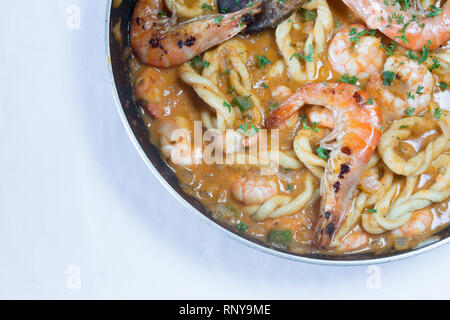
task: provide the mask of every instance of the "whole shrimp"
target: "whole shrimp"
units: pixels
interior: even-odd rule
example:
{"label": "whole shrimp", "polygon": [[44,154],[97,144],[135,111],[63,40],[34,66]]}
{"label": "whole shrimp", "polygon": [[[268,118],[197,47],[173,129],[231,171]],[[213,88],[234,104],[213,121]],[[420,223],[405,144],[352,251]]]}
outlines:
{"label": "whole shrimp", "polygon": [[177,24],[174,23],[175,19],[167,17],[164,10],[164,0],[139,0],[135,7],[130,25],[130,42],[134,52],[141,61],[149,65],[160,67],[171,67],[185,62],[208,49],[229,39],[247,27],[242,18],[247,14],[256,14],[260,12],[259,6],[261,2],[256,2],[253,6],[229,14],[221,15],[209,15],[196,18]]}
{"label": "whole shrimp", "polygon": [[321,105],[333,111],[335,122],[334,128],[330,135],[321,141],[321,146],[331,151],[321,183],[321,194],[322,198],[319,219],[315,230],[314,243],[319,246],[325,248],[329,247],[332,240],[348,215],[356,190],[361,175],[373,153],[379,141],[381,135],[380,126],[382,120],[380,110],[375,101],[370,100],[368,94],[357,87],[347,83],[325,82],[306,84],[284,103],[273,111],[268,118],[267,128],[277,128],[279,124],[296,112],[306,104]]}
{"label": "whole shrimp", "polygon": [[381,42],[380,38],[368,35],[366,35],[367,29],[362,26],[357,24],[343,27],[334,37],[330,44],[328,53],[330,61],[334,69],[342,74],[346,73],[350,76],[355,76],[363,80],[368,78],[370,74],[374,73],[381,69],[384,59],[384,53],[382,48],[380,48]]}
{"label": "whole shrimp", "polygon": [[136,100],[142,107],[146,108],[151,115],[155,118],[163,118],[165,111],[163,104],[162,105],[163,90],[167,85],[165,80],[161,75],[159,70],[151,67],[147,67],[141,72],[140,72],[135,81],[134,88],[134,93]]}
{"label": "whole shrimp", "polygon": [[262,204],[262,203],[276,195],[278,191],[278,186],[276,182],[271,178],[264,177],[257,177],[245,176],[235,180],[231,185],[230,190],[232,195],[235,200],[242,202],[246,205],[253,205]]}
{"label": "whole shrimp", "polygon": [[370,29],[377,29],[396,42],[405,47],[414,50],[419,50],[428,45],[430,49],[436,49],[450,40],[450,1],[446,1],[445,5],[442,7],[441,12],[437,11],[425,18],[419,18],[415,15],[402,9],[400,5],[394,1],[378,0],[343,0],[344,3],[351,8],[353,12],[362,18]]}
{"label": "whole shrimp", "polygon": [[413,213],[408,221],[402,226],[392,231],[392,234],[397,237],[414,237],[424,233],[430,229],[433,221],[433,212],[429,209],[423,209],[417,211]]}
{"label": "whole shrimp", "polygon": [[177,116],[173,118],[166,117],[162,119],[160,123],[157,131],[160,136],[160,148],[163,158],[169,159],[175,164],[183,166],[188,166],[197,164],[201,162],[202,156],[201,148],[193,148],[192,137],[193,133],[190,127],[190,122],[185,118],[181,116]]}
{"label": "whole shrimp", "polygon": [[378,73],[372,75],[367,85],[367,90],[371,96],[379,102],[383,115],[383,120],[387,122],[398,119],[406,115],[411,115],[419,113],[425,109],[432,100],[432,95],[434,87],[434,81],[433,76],[429,70],[424,66],[402,55],[396,55],[387,59],[384,66],[384,71],[382,74]]}

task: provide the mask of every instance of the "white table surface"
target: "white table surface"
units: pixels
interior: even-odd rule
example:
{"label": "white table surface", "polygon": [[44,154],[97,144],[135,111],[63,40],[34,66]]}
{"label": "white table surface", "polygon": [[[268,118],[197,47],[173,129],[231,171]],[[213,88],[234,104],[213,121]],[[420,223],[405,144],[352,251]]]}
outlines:
{"label": "white table surface", "polygon": [[[246,247],[199,220],[173,198],[149,171],[131,143],[115,109],[105,64],[104,31],[105,0],[18,0],[5,2],[0,13],[1,62],[0,91],[1,103],[0,134],[0,298],[212,298],[234,299],[369,298],[450,298],[450,245],[406,260],[374,267],[325,267],[283,260]],[[81,14],[81,28],[72,30],[66,26],[71,10],[78,7]]]}

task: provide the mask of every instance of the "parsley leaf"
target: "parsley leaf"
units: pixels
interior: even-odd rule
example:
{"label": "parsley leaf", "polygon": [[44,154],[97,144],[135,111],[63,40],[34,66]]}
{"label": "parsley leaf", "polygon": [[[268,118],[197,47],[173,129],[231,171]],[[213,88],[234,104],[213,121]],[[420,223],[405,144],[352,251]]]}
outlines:
{"label": "parsley leaf", "polygon": [[327,160],[329,156],[329,150],[326,149],[321,147],[318,147],[316,150],[317,153],[319,157],[325,160]]}
{"label": "parsley leaf", "polygon": [[391,85],[395,77],[395,73],[392,71],[383,71],[382,74],[384,78],[384,80],[383,84],[386,85]]}
{"label": "parsley leaf", "polygon": [[439,120],[442,114],[441,111],[442,110],[438,107],[436,107],[434,111],[433,117],[434,115],[435,120]]}
{"label": "parsley leaf", "polygon": [[269,111],[271,111],[278,107],[279,106],[279,102],[275,102],[269,109]]}
{"label": "parsley leaf", "polygon": [[416,94],[422,95],[423,93],[423,91],[421,91],[425,88],[424,87],[420,85],[417,87]]}
{"label": "parsley leaf", "polygon": [[214,19],[217,26],[218,25],[219,25],[221,21],[222,21],[224,17],[223,16],[219,16]]}
{"label": "parsley leaf", "polygon": [[440,62],[437,58],[433,58],[433,63],[431,67],[429,69],[431,73],[434,69],[438,69],[440,66]]}
{"label": "parsley leaf", "polygon": [[265,55],[259,56],[257,55],[258,62],[259,68],[262,68],[267,65],[271,63],[271,62]]}
{"label": "parsley leaf", "polygon": [[344,83],[348,83],[354,85],[356,85],[358,78],[356,76],[350,77],[349,76],[347,73],[344,73],[340,80],[337,82]]}
{"label": "parsley leaf", "polygon": [[225,101],[223,102],[223,106],[227,108],[230,113],[231,111],[231,105]]}
{"label": "parsley leaf", "polygon": [[371,31],[365,30],[363,30],[359,32],[358,33],[357,28],[351,28],[350,31],[349,35],[351,36],[349,40],[354,43],[356,44],[359,43],[359,38],[366,34],[369,34],[373,36],[375,35],[375,30],[369,30]]}
{"label": "parsley leaf", "polygon": [[238,106],[242,113],[248,110],[254,106],[253,100],[249,97],[236,96],[232,101],[232,104]]}
{"label": "parsley leaf", "polygon": [[430,6],[431,11],[427,13],[428,18],[429,17],[432,17],[437,16],[441,14],[442,10],[441,8],[438,8],[433,5]]}
{"label": "parsley leaf", "polygon": [[408,106],[404,111],[404,112],[407,116],[411,116],[413,115],[416,108],[411,108]]}
{"label": "parsley leaf", "polygon": [[202,9],[207,10],[213,10],[212,6],[208,5],[210,4],[205,3],[204,2],[201,6]]}
{"label": "parsley leaf", "polygon": [[237,229],[242,232],[246,232],[248,229],[248,228],[245,223],[241,221],[240,223],[236,225]]}
{"label": "parsley leaf", "polygon": [[313,62],[313,47],[310,43],[309,47],[309,51],[310,50],[308,55],[306,56],[301,55],[298,53],[294,53],[290,58],[291,61],[293,57],[302,58],[307,62]]}

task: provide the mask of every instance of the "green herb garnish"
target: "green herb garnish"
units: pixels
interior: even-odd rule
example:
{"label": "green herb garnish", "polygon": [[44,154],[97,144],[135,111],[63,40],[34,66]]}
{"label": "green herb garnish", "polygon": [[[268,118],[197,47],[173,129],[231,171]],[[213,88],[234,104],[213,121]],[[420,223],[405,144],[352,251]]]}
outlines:
{"label": "green herb garnish", "polygon": [[267,65],[271,63],[271,62],[265,55],[259,56],[257,54],[257,57],[259,68],[262,68]]}
{"label": "green herb garnish", "polygon": [[383,71],[382,74],[384,78],[384,80],[383,84],[386,85],[391,85],[395,77],[395,73],[392,71]]}
{"label": "green herb garnish", "polygon": [[329,156],[329,150],[326,149],[321,147],[318,147],[316,150],[316,151],[318,155],[321,159],[327,160]]}
{"label": "green herb garnish", "polygon": [[408,106],[404,111],[404,112],[407,116],[411,116],[413,115],[416,108],[412,108]]}
{"label": "green herb garnish", "polygon": [[244,222],[240,222],[240,223],[236,225],[237,229],[241,232],[245,232],[249,229],[248,228]]}
{"label": "green herb garnish", "polygon": [[432,17],[437,16],[441,14],[442,10],[441,8],[438,8],[433,5],[430,6],[431,11],[427,13],[428,18],[429,17]]}
{"label": "green herb garnish", "polygon": [[316,19],[317,15],[317,14],[316,10],[309,10],[302,8],[301,8],[298,10],[301,15],[302,21],[304,22],[313,21]]}
{"label": "green herb garnish", "polygon": [[348,83],[354,85],[358,82],[358,78],[356,76],[348,77],[350,76],[346,73],[344,73],[340,80],[337,82],[344,83]]}
{"label": "green herb garnish", "polygon": [[416,94],[422,95],[423,93],[423,91],[421,91],[425,88],[424,87],[420,85],[417,87]]}
{"label": "green herb garnish", "polygon": [[227,108],[230,113],[231,111],[231,105],[225,101],[223,102],[223,106]]}
{"label": "green herb garnish", "polygon": [[292,232],[289,230],[271,230],[268,235],[268,241],[279,247],[285,248],[289,246],[292,241]]}
{"label": "green herb garnish", "polygon": [[279,106],[279,102],[275,102],[269,109],[269,111],[271,111],[278,107]]}
{"label": "green herb garnish", "polygon": [[201,69],[209,67],[210,63],[207,61],[203,60],[201,56],[195,56],[191,61],[190,63],[193,68],[197,70],[201,70]]}
{"label": "green herb garnish", "polygon": [[212,6],[208,5],[210,4],[205,3],[204,2],[201,6],[202,9],[207,10],[213,10]]}
{"label": "green herb garnish", "polygon": [[439,120],[441,117],[442,113],[440,108],[438,107],[436,107],[434,111],[433,115],[435,119],[435,120]]}
{"label": "green herb garnish", "polygon": [[236,96],[232,101],[232,104],[238,106],[242,113],[248,110],[254,106],[254,104],[251,98],[249,97]]}
{"label": "green herb garnish", "polygon": [[218,25],[219,25],[221,21],[222,21],[224,17],[223,16],[219,16],[214,19],[217,26]]}

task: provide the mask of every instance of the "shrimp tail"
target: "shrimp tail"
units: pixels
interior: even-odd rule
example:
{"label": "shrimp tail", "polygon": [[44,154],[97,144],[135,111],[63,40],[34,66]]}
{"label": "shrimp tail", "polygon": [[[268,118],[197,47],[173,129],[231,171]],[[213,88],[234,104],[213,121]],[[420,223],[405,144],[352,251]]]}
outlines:
{"label": "shrimp tail", "polygon": [[328,82],[324,83],[319,82],[308,84],[302,87],[290,98],[271,113],[267,121],[267,127],[272,128],[279,127],[285,119],[291,116],[306,104],[315,105],[320,105],[332,110],[335,115],[335,127],[328,137],[322,140],[322,145],[331,151],[321,183],[321,194],[322,198],[320,213],[314,236],[314,244],[323,248],[328,248],[340,228],[348,216],[360,177],[375,149],[381,136],[380,125],[382,120],[380,110],[376,103],[367,93],[356,86],[345,83]]}

